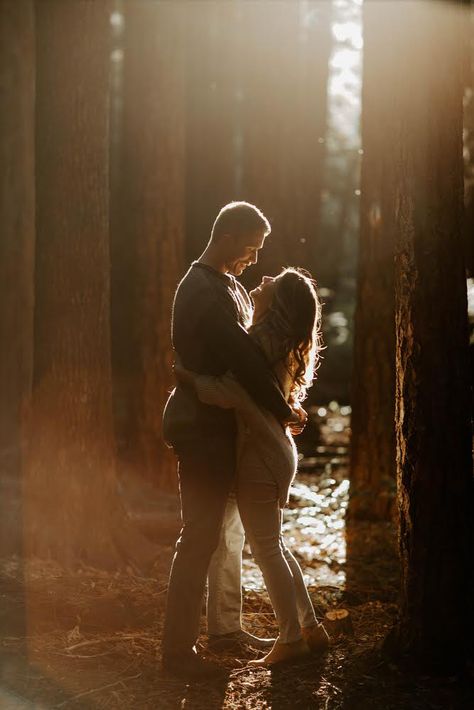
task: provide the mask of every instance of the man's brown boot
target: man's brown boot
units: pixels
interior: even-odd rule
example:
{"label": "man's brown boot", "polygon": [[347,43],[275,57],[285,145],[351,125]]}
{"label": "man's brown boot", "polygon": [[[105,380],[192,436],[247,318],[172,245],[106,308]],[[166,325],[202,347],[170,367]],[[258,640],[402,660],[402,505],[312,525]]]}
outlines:
{"label": "man's brown boot", "polygon": [[163,670],[173,675],[173,676],[187,680],[202,681],[213,678],[224,678],[228,673],[226,669],[211,661],[202,657],[193,651],[188,653],[183,654],[163,655],[162,660],[162,666]]}

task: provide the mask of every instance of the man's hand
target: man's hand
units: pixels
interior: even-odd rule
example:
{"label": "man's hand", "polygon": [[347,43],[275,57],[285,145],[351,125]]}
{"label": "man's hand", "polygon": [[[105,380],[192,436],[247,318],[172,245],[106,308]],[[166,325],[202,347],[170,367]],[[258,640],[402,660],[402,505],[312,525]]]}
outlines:
{"label": "man's hand", "polygon": [[307,412],[303,409],[299,403],[297,403],[292,405],[292,409],[293,413],[289,420],[286,423],[289,428],[292,435],[297,435],[301,433],[304,429],[306,425],[308,416]]}

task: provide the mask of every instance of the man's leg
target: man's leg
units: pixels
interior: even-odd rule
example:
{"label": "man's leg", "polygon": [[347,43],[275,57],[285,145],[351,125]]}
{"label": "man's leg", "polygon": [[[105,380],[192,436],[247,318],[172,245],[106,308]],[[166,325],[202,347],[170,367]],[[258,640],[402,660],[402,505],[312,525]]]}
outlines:
{"label": "man's leg", "polygon": [[207,622],[209,636],[222,635],[240,631],[241,627],[241,607],[242,601],[241,582],[242,551],[244,544],[244,532],[237,505],[236,496],[232,493],[229,497],[227,503],[219,540],[219,544],[212,557],[208,575]]}
{"label": "man's leg", "polygon": [[179,453],[179,478],[183,525],[177,544],[170,575],[162,645],[164,663],[191,655],[198,636],[203,597],[210,559],[217,546],[226,505],[233,478],[235,464],[234,443],[221,440],[217,442],[200,442]]}
{"label": "man's leg", "polygon": [[219,544],[212,557],[208,575],[207,619],[208,626],[209,647],[216,651],[232,650],[236,652],[248,650],[249,646],[255,649],[267,649],[272,646],[275,639],[260,638],[242,629],[241,622],[242,590],[241,574],[242,564],[242,551],[245,539],[245,535],[238,508],[235,491],[229,495],[219,540]]}

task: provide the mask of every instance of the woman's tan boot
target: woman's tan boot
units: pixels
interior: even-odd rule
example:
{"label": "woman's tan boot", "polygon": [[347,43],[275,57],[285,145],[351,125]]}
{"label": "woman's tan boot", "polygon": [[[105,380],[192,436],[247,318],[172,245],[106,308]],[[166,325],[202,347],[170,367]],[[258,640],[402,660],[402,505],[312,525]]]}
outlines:
{"label": "woman's tan boot", "polygon": [[329,647],[329,637],[322,623],[317,623],[311,626],[302,628],[303,639],[305,640],[312,653],[322,653]]}
{"label": "woman's tan boot", "polygon": [[304,639],[300,639],[294,642],[286,643],[281,642],[277,639],[270,652],[262,658],[250,661],[249,661],[248,665],[264,667],[282,663],[288,663],[299,659],[310,654],[310,650],[307,643]]}

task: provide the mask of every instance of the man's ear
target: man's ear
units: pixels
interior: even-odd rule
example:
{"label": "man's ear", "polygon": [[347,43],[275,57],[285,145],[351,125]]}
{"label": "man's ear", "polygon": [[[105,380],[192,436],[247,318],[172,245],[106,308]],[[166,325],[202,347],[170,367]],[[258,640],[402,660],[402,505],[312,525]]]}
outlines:
{"label": "man's ear", "polygon": [[224,241],[225,240],[229,240],[231,237],[232,236],[228,233],[222,233],[215,237],[214,240],[216,243],[220,243]]}
{"label": "man's ear", "polygon": [[223,244],[230,245],[231,245],[231,248],[235,247],[238,237],[229,233],[223,233],[220,238]]}

